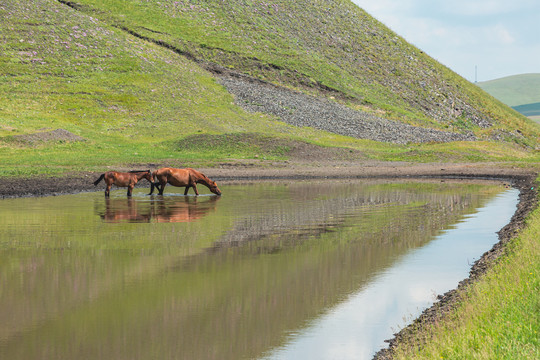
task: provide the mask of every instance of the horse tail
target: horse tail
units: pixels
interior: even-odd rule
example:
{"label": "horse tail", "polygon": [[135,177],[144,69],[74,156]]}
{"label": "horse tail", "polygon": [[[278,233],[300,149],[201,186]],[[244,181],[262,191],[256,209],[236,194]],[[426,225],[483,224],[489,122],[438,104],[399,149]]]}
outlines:
{"label": "horse tail", "polygon": [[104,173],[102,174],[101,174],[99,178],[94,182],[94,186],[98,186],[97,185],[100,181],[104,179],[105,175],[105,173]]}

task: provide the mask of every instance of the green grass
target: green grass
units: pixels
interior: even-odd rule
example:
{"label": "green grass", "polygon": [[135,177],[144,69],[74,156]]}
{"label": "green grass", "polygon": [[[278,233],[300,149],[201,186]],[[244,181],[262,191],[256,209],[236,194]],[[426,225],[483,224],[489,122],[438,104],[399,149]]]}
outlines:
{"label": "green grass", "polygon": [[[86,12],[145,37],[164,42],[184,53],[263,79],[310,92],[316,92],[319,86],[335,90],[338,97],[343,96],[374,111],[380,110],[388,117],[414,124],[439,128],[450,126],[463,112],[465,121],[470,125],[474,116],[492,116],[496,123],[503,126],[507,117],[515,117],[507,108],[493,102],[490,97],[401,38],[348,0],[320,1],[275,1],[271,2],[234,0],[225,2],[217,0],[203,1],[161,1],[157,4],[135,0],[112,0],[105,2],[97,0],[78,0]],[[470,103],[475,109],[463,109],[463,103]],[[530,128],[522,118],[521,127]]]}
{"label": "green grass", "polygon": [[508,245],[508,254],[499,260],[495,267],[488,272],[486,276],[472,286],[457,309],[444,320],[434,325],[419,337],[428,341],[421,340],[418,344],[414,339],[398,349],[396,359],[540,359],[540,212],[538,208],[528,218],[526,229]]}
{"label": "green grass", "polygon": [[[254,116],[243,111],[234,105],[232,96],[207,72],[194,63],[163,48],[128,36],[122,31],[107,26],[55,2],[36,1],[29,10],[24,5],[13,3],[0,9],[5,14],[9,13],[1,25],[7,30],[1,32],[3,52],[0,68],[0,151],[2,174],[18,175],[52,173],[111,165],[158,161],[166,161],[172,157],[187,158],[182,150],[171,146],[174,141],[193,134],[253,131],[277,134],[296,131],[266,116],[258,115],[259,121],[253,121]],[[61,128],[87,139],[85,143],[47,143],[31,146],[14,142],[11,136]],[[207,154],[199,154],[198,158],[209,158]]]}
{"label": "green grass", "polygon": [[[536,163],[540,155],[533,150],[538,140],[538,129],[434,61],[383,26],[349,1],[301,2],[277,1],[270,6],[261,1],[149,2],[132,0],[76,1],[78,11],[54,0],[32,0],[21,2],[9,0],[0,5],[0,171],[3,177],[51,174],[153,163],[166,164],[207,164],[238,159],[287,159],[287,146],[275,147],[276,143],[300,141],[323,147],[342,147],[361,151],[367,158],[383,160],[430,161],[516,161],[522,163]],[[504,141],[400,146],[350,138],[312,129],[290,126],[269,115],[248,113],[235,105],[233,97],[193,57],[311,94],[333,97],[351,107],[412,124],[443,129],[471,130],[484,139],[502,132]],[[78,143],[50,142],[32,144],[16,141],[15,136],[62,128],[87,140]],[[455,119],[447,114],[426,114],[425,106],[437,101],[444,105],[452,101],[477,108]],[[494,127],[482,130],[471,124],[470,116],[491,116],[496,123]],[[169,44],[175,51],[131,35],[123,29]],[[239,140],[244,145],[215,141],[216,137]],[[275,140],[259,142],[261,136]],[[516,136],[515,129],[520,129],[522,135]]]}

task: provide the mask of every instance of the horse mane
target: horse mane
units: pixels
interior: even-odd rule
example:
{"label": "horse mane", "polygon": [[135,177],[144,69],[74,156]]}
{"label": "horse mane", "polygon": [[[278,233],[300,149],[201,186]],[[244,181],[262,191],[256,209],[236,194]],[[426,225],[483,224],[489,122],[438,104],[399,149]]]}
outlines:
{"label": "horse mane", "polygon": [[205,183],[210,184],[212,183],[212,180],[206,176],[206,175],[201,172],[197,170],[191,169],[188,170],[195,172],[198,176],[199,175],[201,179],[198,180],[200,181],[204,180]]}
{"label": "horse mane", "polygon": [[131,170],[133,171],[129,171],[129,173],[137,173],[146,172],[150,173],[150,170]]}

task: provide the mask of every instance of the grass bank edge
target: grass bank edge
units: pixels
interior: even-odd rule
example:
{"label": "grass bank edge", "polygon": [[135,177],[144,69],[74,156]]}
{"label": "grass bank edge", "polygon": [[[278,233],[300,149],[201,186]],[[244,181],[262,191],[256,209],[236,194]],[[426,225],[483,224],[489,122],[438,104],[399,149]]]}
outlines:
{"label": "grass bank edge", "polygon": [[[0,177],[13,177],[56,176],[68,173],[122,169],[150,164],[184,167],[211,167],[223,163],[238,163],[248,161],[264,166],[265,161],[286,161],[292,159],[289,152],[298,144],[308,144],[314,148],[346,150],[347,158],[334,160],[362,163],[366,161],[428,163],[494,163],[504,166],[535,169],[540,162],[540,153],[528,152],[519,146],[487,142],[465,143],[467,142],[400,145],[321,134],[311,138],[292,136],[280,136],[263,134],[259,137],[250,133],[238,133],[234,145],[226,140],[232,134],[223,134],[203,136],[195,145],[185,139],[170,140],[163,142],[131,142],[113,143],[96,141],[82,142],[63,142],[39,144],[34,146],[16,146],[8,145],[0,148]],[[258,140],[263,137],[270,143],[274,140],[278,145],[259,144]]]}

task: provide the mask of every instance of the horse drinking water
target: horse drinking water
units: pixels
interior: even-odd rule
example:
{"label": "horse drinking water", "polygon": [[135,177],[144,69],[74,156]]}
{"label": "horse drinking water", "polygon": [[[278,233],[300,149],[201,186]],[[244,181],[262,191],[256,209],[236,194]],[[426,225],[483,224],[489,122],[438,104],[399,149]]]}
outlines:
{"label": "horse drinking water", "polygon": [[211,192],[217,195],[222,195],[216,183],[200,172],[191,168],[182,169],[170,168],[160,168],[153,173],[152,175],[156,182],[152,183],[150,195],[154,192],[154,186],[158,188],[159,194],[161,196],[167,183],[177,187],[186,187],[184,195],[187,195],[189,188],[193,187],[196,195],[199,195],[196,184],[202,184],[209,188]]}
{"label": "horse drinking water", "polygon": [[122,172],[110,171],[103,174],[94,182],[95,187],[103,178],[106,184],[105,196],[109,197],[111,188],[113,184],[120,187],[128,187],[127,196],[131,197],[133,188],[137,182],[143,178],[147,180],[154,186],[153,182],[153,178],[150,170],[144,171],[138,171]]}

